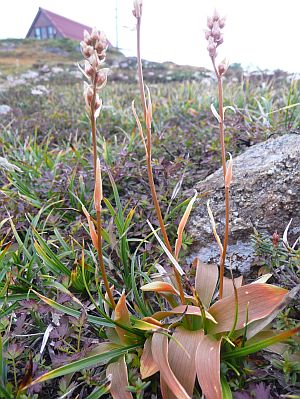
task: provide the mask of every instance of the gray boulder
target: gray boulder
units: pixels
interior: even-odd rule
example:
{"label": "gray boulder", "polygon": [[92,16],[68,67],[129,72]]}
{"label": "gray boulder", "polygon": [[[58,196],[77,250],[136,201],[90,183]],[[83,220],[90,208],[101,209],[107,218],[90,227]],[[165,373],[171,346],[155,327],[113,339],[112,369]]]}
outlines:
{"label": "gray boulder", "polygon": [[[233,159],[233,178],[230,193],[230,233],[228,255],[232,257],[232,266],[243,272],[247,271],[252,263],[253,251],[250,240],[250,236],[255,228],[260,232],[272,234],[277,230],[281,237],[289,221],[294,218],[289,231],[294,238],[300,234],[300,135],[294,134],[286,134],[286,135],[252,146],[242,154]],[[195,186],[199,194],[206,194],[195,205],[187,229],[189,234],[193,237],[194,243],[192,248],[193,256],[198,255],[204,261],[219,261],[219,251],[214,239],[207,211],[206,203],[210,199],[210,206],[213,212],[218,232],[222,240],[225,220],[224,201],[224,186],[222,169],[220,169]]]}

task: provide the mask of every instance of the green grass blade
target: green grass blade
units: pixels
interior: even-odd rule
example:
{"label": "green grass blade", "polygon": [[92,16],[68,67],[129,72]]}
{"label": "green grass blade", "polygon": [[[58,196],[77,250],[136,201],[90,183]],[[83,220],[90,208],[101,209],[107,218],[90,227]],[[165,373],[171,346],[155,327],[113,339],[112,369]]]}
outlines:
{"label": "green grass blade", "polygon": [[124,222],[123,211],[121,202],[118,191],[117,186],[109,169],[107,170],[113,191],[114,197],[116,203],[117,209],[118,218],[123,228],[124,225]]}
{"label": "green grass blade", "polygon": [[229,385],[226,379],[222,376],[221,377],[222,396],[222,399],[233,399],[232,393]]}
{"label": "green grass blade", "polygon": [[4,374],[4,361],[3,344],[2,335],[0,332],[0,386],[6,383],[6,376]]}
{"label": "green grass blade", "polygon": [[230,352],[226,353],[222,355],[222,360],[227,360],[235,358],[244,357],[257,352],[267,347],[282,341],[286,340],[295,334],[300,331],[300,325],[290,330],[282,332],[272,337],[264,339],[260,341],[247,346],[247,344],[243,347],[234,349]]}
{"label": "green grass blade", "polygon": [[36,250],[38,254],[53,273],[57,274],[61,274],[62,273],[65,275],[70,277],[71,273],[71,272],[60,260],[49,247],[42,237],[41,237],[37,231],[34,231],[34,234],[37,240],[34,245]]}
{"label": "green grass blade", "polygon": [[18,233],[12,220],[12,218],[10,218],[10,222],[13,233],[16,240],[20,248],[19,247],[20,252],[22,250],[29,261],[31,260],[32,256],[28,250],[27,249],[20,237]]}
{"label": "green grass blade", "polygon": [[[81,314],[81,312],[75,309],[62,305],[55,301],[44,296],[33,290],[32,290],[36,295],[38,297],[44,302],[55,309],[58,310],[63,313],[74,317],[79,318]],[[114,323],[107,320],[103,318],[97,316],[87,315],[87,320],[91,323],[98,326],[114,327]]]}
{"label": "green grass blade", "polygon": [[8,391],[2,386],[0,384],[0,394],[3,396],[0,396],[2,398],[12,399],[12,397]]}
{"label": "green grass blade", "polygon": [[101,387],[96,387],[91,394],[86,397],[86,399],[97,399],[101,398],[101,397],[109,392],[109,388],[106,383],[105,385],[99,386]]}
{"label": "green grass blade", "polygon": [[139,347],[139,343],[134,345],[132,345],[120,348],[110,350],[110,351],[99,354],[93,355],[65,365],[46,373],[34,380],[30,386],[45,381],[72,373],[78,372],[79,371],[96,365],[101,362],[102,363],[106,363],[113,359],[121,356],[138,347]]}

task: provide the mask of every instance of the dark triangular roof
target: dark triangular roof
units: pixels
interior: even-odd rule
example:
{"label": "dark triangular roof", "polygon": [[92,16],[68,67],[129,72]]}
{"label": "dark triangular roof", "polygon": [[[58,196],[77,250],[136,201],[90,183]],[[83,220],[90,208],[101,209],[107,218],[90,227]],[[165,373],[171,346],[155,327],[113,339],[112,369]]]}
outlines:
{"label": "dark triangular roof", "polygon": [[32,29],[41,13],[43,13],[52,24],[55,28],[63,37],[68,38],[75,40],[83,40],[83,31],[86,30],[90,31],[93,29],[90,27],[85,25],[69,19],[42,8],[40,7],[38,12],[26,36],[27,37],[29,36]]}

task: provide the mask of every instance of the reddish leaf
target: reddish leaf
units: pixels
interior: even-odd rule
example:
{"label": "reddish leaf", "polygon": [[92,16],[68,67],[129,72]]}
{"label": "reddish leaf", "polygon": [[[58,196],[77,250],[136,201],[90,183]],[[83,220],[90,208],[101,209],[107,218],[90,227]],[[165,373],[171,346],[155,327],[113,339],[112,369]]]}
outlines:
{"label": "reddish leaf", "polygon": [[97,248],[98,244],[98,235],[95,228],[94,224],[92,221],[92,219],[85,207],[83,205],[82,209],[87,219],[89,227],[90,235],[91,236],[94,247]]}
{"label": "reddish leaf", "polygon": [[142,286],[141,289],[143,291],[151,291],[161,293],[169,293],[177,295],[179,295],[178,291],[170,284],[166,282],[160,281],[155,281]]}
{"label": "reddish leaf", "polygon": [[[251,284],[237,288],[238,302],[238,316],[236,330],[243,328],[244,329],[248,311],[248,323],[265,318],[271,314],[284,300],[288,292],[288,291],[282,288],[266,284]],[[214,334],[231,330],[235,314],[235,298],[233,294],[216,302],[208,311],[218,323],[217,325],[211,325],[209,329],[209,333]]]}
{"label": "reddish leaf", "polygon": [[140,362],[141,362],[140,369],[142,379],[148,378],[149,377],[156,373],[159,369],[153,358],[151,347],[152,343],[152,337],[147,339],[146,339],[141,357]]}
{"label": "reddish leaf", "polygon": [[192,209],[194,203],[197,197],[197,191],[195,191],[194,197],[191,199],[183,215],[178,227],[177,233],[178,237],[175,244],[175,256],[177,260],[178,258],[182,243],[182,238],[184,229]]}
{"label": "reddish leaf", "polygon": [[[230,278],[224,277],[223,282],[223,298],[228,297],[226,296],[234,295],[234,291],[232,279]],[[239,276],[241,277],[234,278],[234,282],[236,287],[237,288],[241,287],[243,282],[243,276]]]}
{"label": "reddish leaf", "polygon": [[247,329],[247,339],[248,339],[254,336],[259,332],[261,331],[275,319],[280,311],[284,309],[297,295],[300,289],[300,285],[296,285],[291,291],[290,290],[284,298],[284,300],[280,302],[266,318],[253,322]]}
{"label": "reddish leaf", "polygon": [[199,341],[198,347],[196,351],[195,358],[195,363],[197,376],[202,392],[206,399],[222,399],[222,389],[220,379],[220,354],[221,340],[217,340],[212,337],[208,335],[202,335]]}
{"label": "reddish leaf", "polygon": [[[158,333],[154,333],[153,335],[151,348],[153,357],[156,363],[159,368],[160,373],[165,383],[175,396],[178,399],[190,399],[190,397],[187,393],[174,374],[170,366],[168,358],[168,337],[162,334]],[[167,396],[163,397],[167,399]]]}
{"label": "reddish leaf", "polygon": [[132,395],[127,388],[129,384],[128,381],[128,374],[124,355],[115,362],[109,364],[107,368],[106,373],[107,377],[111,375],[111,383],[110,392],[113,398],[114,399],[133,399]]}
{"label": "reddish leaf", "polygon": [[[192,397],[196,378],[195,355],[199,342],[199,341],[203,335],[203,330],[191,331],[181,328],[177,328],[172,337],[176,339],[171,339],[169,343],[169,364],[174,374],[180,383],[184,388],[190,397]],[[177,399],[170,391],[168,398],[173,399]],[[166,393],[170,389],[166,387]]]}
{"label": "reddish leaf", "polygon": [[195,282],[195,288],[204,306],[207,308],[209,307],[214,293],[217,285],[219,273],[217,265],[213,264],[206,264],[200,261],[197,265],[196,275]]}
{"label": "reddish leaf", "polygon": [[94,204],[96,212],[100,212],[101,210],[101,202],[103,198],[102,190],[102,186],[101,167],[99,158],[97,158],[96,169],[96,175],[94,193]]}
{"label": "reddish leaf", "polygon": [[[130,327],[131,325],[130,320],[130,316],[127,308],[126,301],[126,297],[124,293],[123,293],[118,302],[115,309],[115,315],[114,320],[126,326]],[[118,335],[121,342],[125,344],[126,343],[130,342],[130,340],[128,336],[129,333],[125,330],[120,327],[116,326],[115,329]]]}

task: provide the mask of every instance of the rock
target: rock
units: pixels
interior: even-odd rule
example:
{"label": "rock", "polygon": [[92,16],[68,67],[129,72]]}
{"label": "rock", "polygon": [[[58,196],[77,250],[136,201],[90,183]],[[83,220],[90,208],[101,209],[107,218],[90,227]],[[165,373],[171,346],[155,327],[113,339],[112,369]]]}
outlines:
{"label": "rock", "polygon": [[[254,254],[250,240],[250,236],[253,232],[254,227],[260,232],[273,234],[276,229],[281,236],[292,217],[293,221],[289,231],[294,238],[299,230],[300,224],[300,135],[294,134],[286,134],[286,135],[255,145],[251,147],[233,160],[233,179],[230,191],[230,229],[228,255],[233,255],[232,266],[243,272],[249,269]],[[210,199],[210,206],[213,212],[219,236],[223,237],[224,226],[225,222],[223,176],[221,168],[203,181],[197,184],[195,188],[199,194],[205,194],[195,206],[187,228],[188,234],[193,237],[194,243],[192,248],[193,256],[199,255],[202,260],[218,262],[219,256],[218,248],[215,243],[207,211],[206,202]]]}
{"label": "rock", "polygon": [[0,105],[0,115],[5,115],[11,112],[12,110],[12,108],[10,106],[6,105],[2,104],[4,105]]}
{"label": "rock", "polygon": [[37,87],[31,89],[31,94],[34,95],[41,95],[48,94],[49,92],[49,91],[46,87],[42,85],[40,85],[36,86]]}
{"label": "rock", "polygon": [[68,72],[71,73],[69,74],[78,79],[81,79],[82,81],[83,76],[81,71],[77,70],[73,70],[73,71]]}
{"label": "rock", "polygon": [[40,68],[40,72],[44,74],[47,73],[51,72],[50,71],[50,69],[48,65],[46,64],[45,64]]}
{"label": "rock", "polygon": [[57,74],[64,72],[64,69],[60,67],[52,67],[51,69],[52,73]]}
{"label": "rock", "polygon": [[30,70],[26,71],[27,72],[21,74],[20,77],[23,79],[34,79],[38,77],[39,75],[39,73],[35,71]]}

